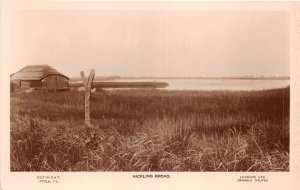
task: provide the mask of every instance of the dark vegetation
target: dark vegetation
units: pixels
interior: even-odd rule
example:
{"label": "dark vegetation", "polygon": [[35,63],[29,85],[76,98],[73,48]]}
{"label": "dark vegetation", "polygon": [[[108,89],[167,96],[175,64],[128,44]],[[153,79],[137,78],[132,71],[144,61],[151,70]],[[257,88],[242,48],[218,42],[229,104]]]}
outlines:
{"label": "dark vegetation", "polygon": [[[92,85],[93,88],[163,88],[168,86],[168,84],[164,82],[106,82],[94,81]],[[83,87],[83,83],[81,82],[70,82],[69,85],[71,88],[82,87]]]}
{"label": "dark vegetation", "polygon": [[228,91],[212,91],[208,92],[194,91],[164,91],[151,89],[143,90],[104,91],[92,94],[91,113],[93,128],[87,134],[84,124],[84,92],[55,92],[51,93],[36,91],[28,93],[20,92],[11,94],[11,171],[18,171],[289,171],[289,107],[290,101],[289,88],[272,90],[244,92]]}

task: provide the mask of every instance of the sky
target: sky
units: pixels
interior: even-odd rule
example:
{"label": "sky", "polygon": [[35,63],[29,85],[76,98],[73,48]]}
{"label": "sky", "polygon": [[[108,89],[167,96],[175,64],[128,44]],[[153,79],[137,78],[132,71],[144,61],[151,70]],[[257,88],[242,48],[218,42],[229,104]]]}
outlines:
{"label": "sky", "polygon": [[51,9],[47,10],[21,10],[15,11],[10,15],[8,27],[9,35],[9,56],[10,72],[14,73],[26,65],[39,64],[48,64],[62,73],[70,77],[79,77],[81,69],[86,72],[94,68],[97,76],[136,76],[182,77],[211,76],[215,77],[228,76],[289,76],[289,13],[284,11],[249,11],[241,10],[227,11],[175,9],[150,9],[144,10],[138,9],[134,10],[126,9],[105,9],[79,10]]}

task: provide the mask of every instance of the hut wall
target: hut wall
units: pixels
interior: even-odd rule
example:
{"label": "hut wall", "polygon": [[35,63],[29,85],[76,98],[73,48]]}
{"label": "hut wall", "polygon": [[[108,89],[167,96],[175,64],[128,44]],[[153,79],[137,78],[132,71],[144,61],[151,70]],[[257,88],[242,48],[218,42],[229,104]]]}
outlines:
{"label": "hut wall", "polygon": [[15,83],[11,82],[10,85],[10,92],[14,92],[18,89],[20,89],[20,87],[18,83]]}
{"label": "hut wall", "polygon": [[57,75],[57,82],[56,80],[57,84],[57,89],[59,90],[63,90],[68,89],[68,86],[69,80],[61,76]]}
{"label": "hut wall", "polygon": [[42,82],[39,80],[35,80],[37,81],[29,81],[30,85],[30,87],[42,87]]}
{"label": "hut wall", "polygon": [[28,80],[22,81],[21,79],[20,83],[20,87],[23,88],[39,87],[42,87],[42,82],[38,80]]}
{"label": "hut wall", "polygon": [[66,78],[59,75],[51,75],[47,77],[43,80],[44,85],[47,89],[49,91],[64,90],[68,89],[68,79],[66,79]]}
{"label": "hut wall", "polygon": [[25,81],[19,80],[13,80],[15,81],[11,81],[10,86],[10,91],[13,92],[17,90],[24,89],[34,88],[38,88],[42,87],[42,82],[38,80],[34,81],[36,80],[23,80]]}
{"label": "hut wall", "polygon": [[30,88],[30,82],[28,81],[20,81],[20,87],[23,88]]}
{"label": "hut wall", "polygon": [[11,80],[10,83],[10,92],[15,92],[15,91],[20,89],[21,85],[20,87],[21,83],[21,81],[19,80]]}

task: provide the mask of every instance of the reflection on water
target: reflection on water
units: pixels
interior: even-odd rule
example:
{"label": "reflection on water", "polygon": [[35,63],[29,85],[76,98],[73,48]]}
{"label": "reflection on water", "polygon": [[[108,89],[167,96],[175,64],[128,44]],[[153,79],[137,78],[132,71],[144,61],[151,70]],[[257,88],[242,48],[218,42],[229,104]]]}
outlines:
{"label": "reflection on water", "polygon": [[253,90],[259,90],[279,88],[287,87],[291,82],[288,80],[270,80],[254,79],[256,80],[250,79],[129,79],[125,80],[114,80],[117,82],[164,82],[169,83],[167,87],[162,89],[173,90],[242,90],[246,91]]}

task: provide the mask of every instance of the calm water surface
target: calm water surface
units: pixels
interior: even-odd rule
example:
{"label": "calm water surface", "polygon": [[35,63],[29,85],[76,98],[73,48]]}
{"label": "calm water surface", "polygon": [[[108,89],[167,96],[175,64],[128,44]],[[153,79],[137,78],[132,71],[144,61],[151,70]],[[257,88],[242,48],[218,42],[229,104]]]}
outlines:
{"label": "calm water surface", "polygon": [[287,87],[291,82],[288,80],[271,80],[251,79],[253,80],[245,79],[129,79],[125,80],[124,79],[120,80],[113,80],[119,82],[165,82],[169,84],[166,88],[162,89],[171,90],[242,90],[246,91],[253,90],[259,90],[279,88]]}

